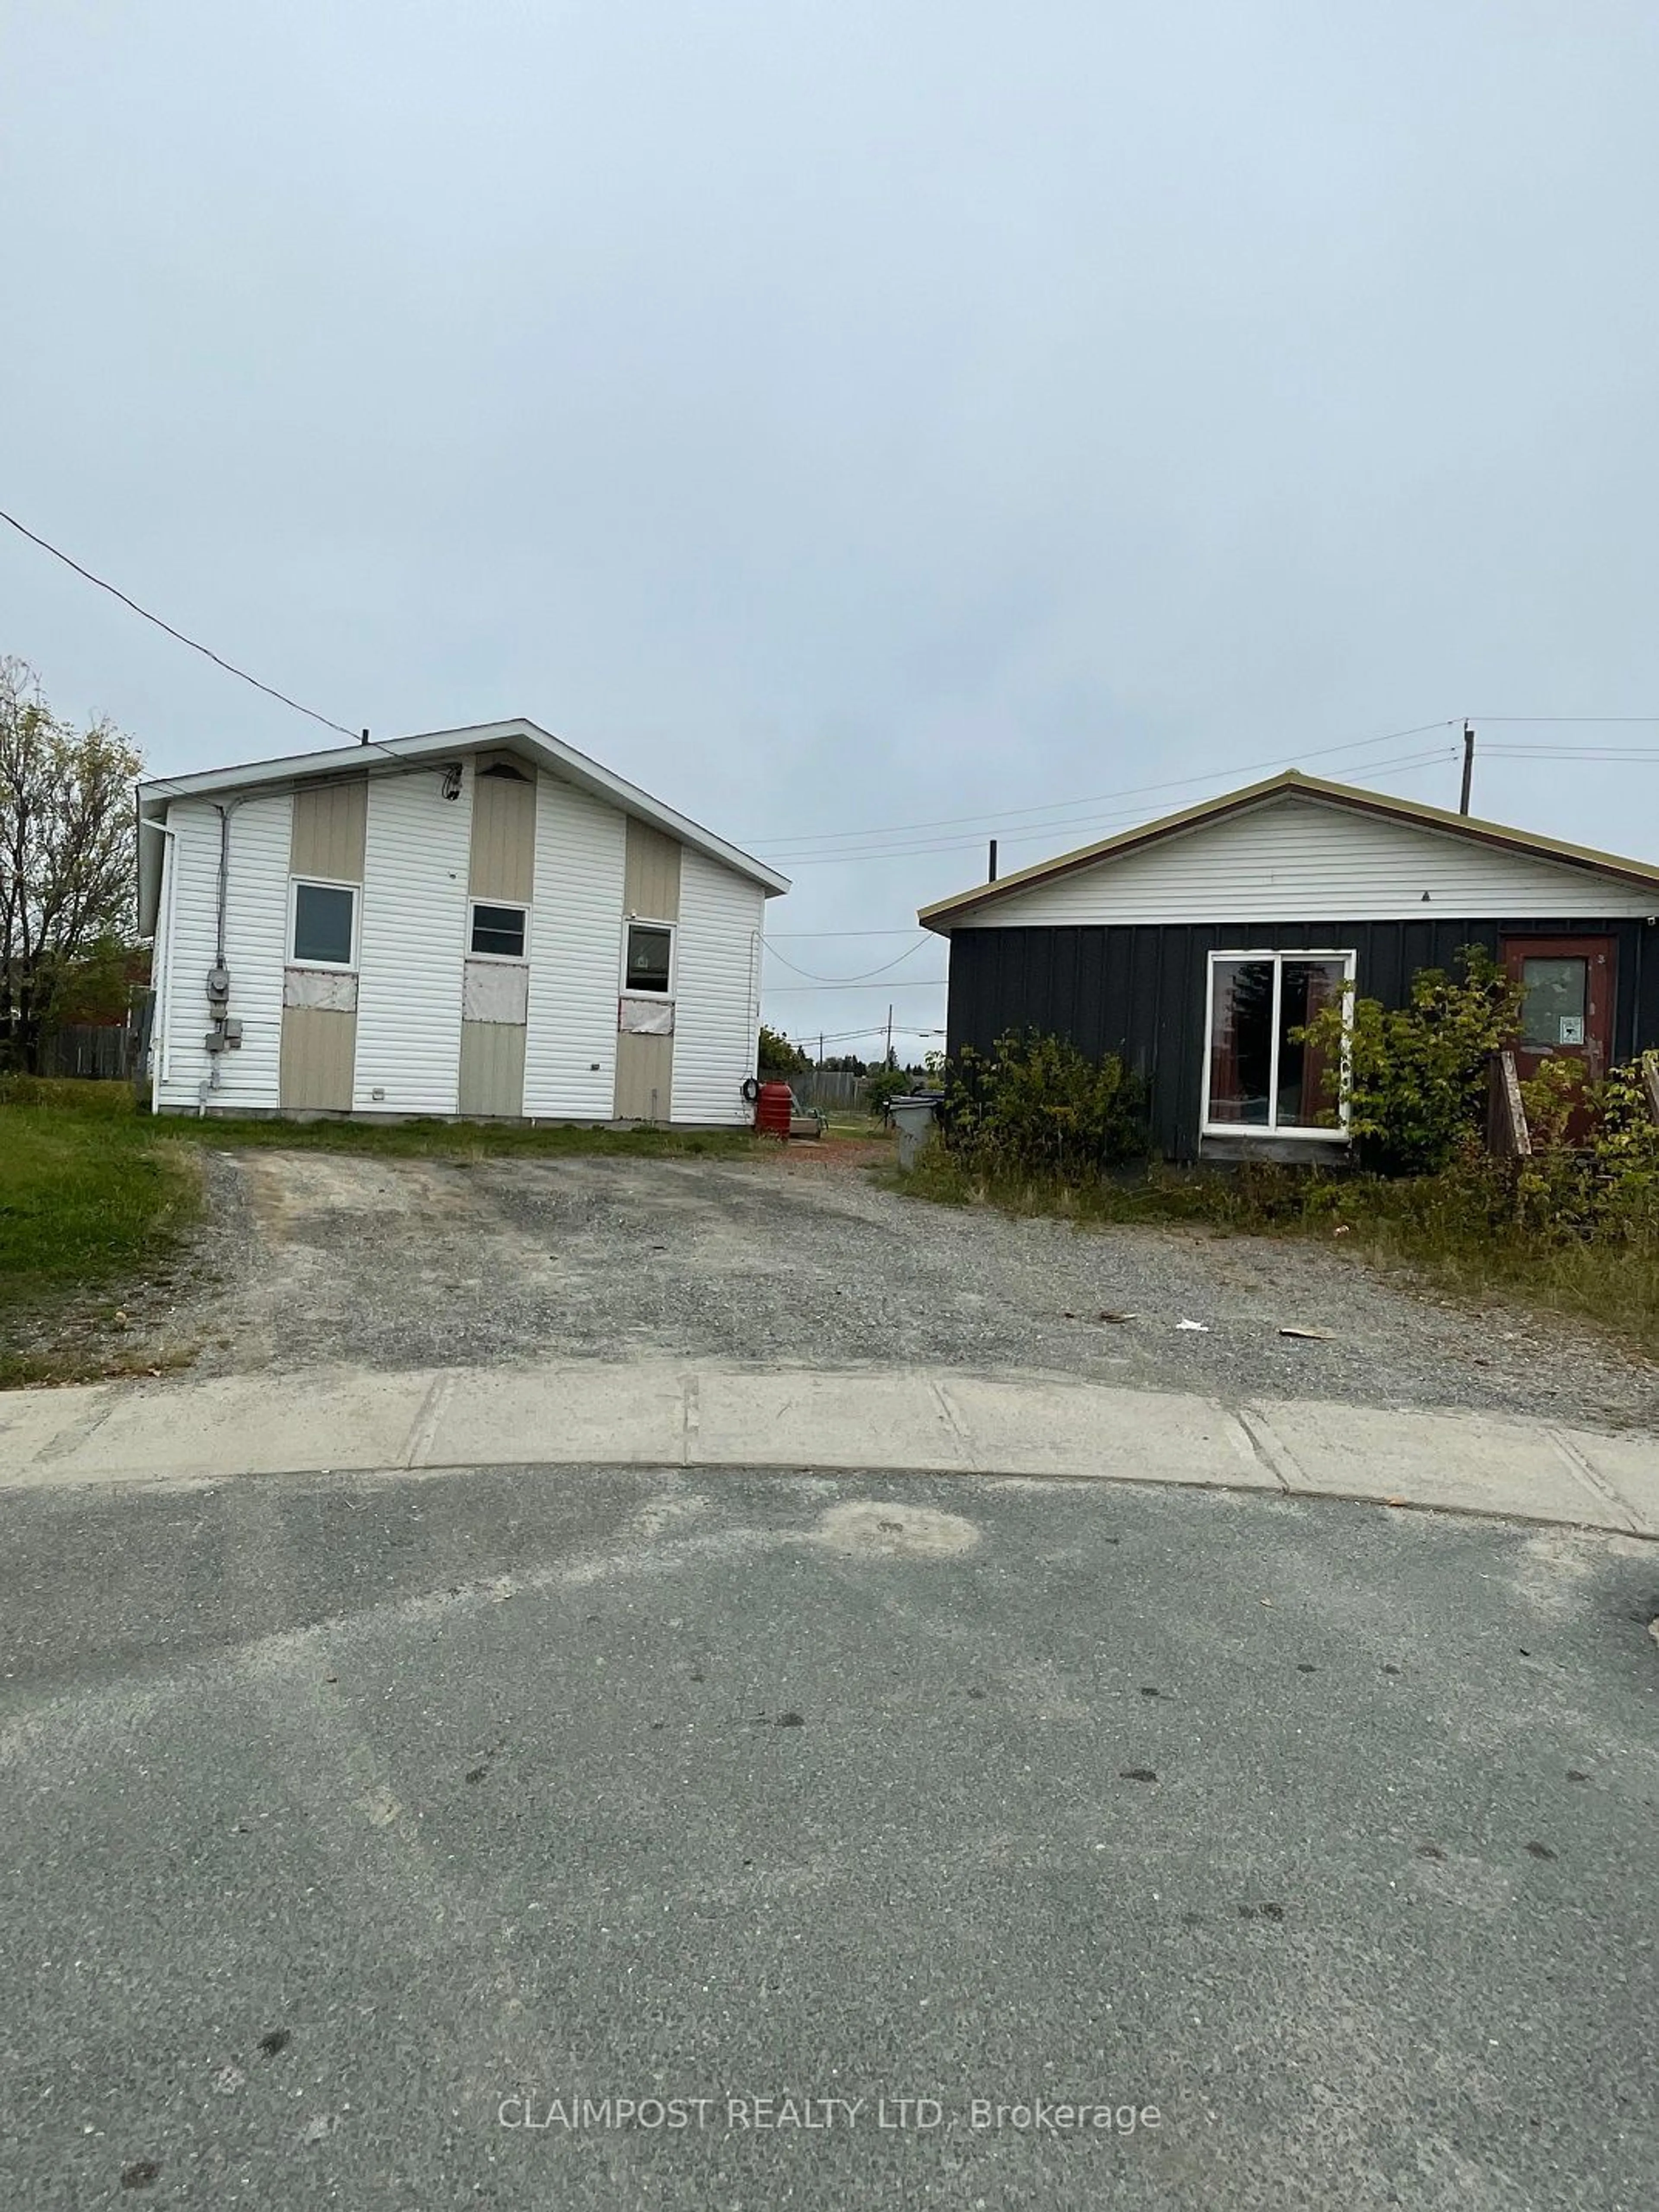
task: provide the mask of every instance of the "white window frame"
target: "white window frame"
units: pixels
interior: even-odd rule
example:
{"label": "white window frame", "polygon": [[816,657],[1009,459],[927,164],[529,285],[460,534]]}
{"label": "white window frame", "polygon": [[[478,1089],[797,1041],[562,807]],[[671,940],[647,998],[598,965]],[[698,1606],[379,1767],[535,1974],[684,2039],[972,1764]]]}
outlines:
{"label": "white window frame", "polygon": [[[465,957],[470,960],[490,962],[497,964],[520,966],[528,965],[532,940],[532,908],[527,903],[513,899],[470,896],[468,902]],[[474,949],[472,943],[475,913],[480,906],[520,913],[524,921],[524,951],[516,955],[483,951]]]}
{"label": "white window frame", "polygon": [[[624,917],[619,948],[619,989],[622,996],[659,1005],[674,1003],[677,993],[678,974],[678,924],[666,919],[632,913]],[[628,969],[629,933],[636,927],[666,932],[669,937],[669,963],[668,988],[663,993],[629,986]]]}
{"label": "white window frame", "polygon": [[[1272,1142],[1309,1140],[1341,1145],[1349,1141],[1349,1049],[1355,989],[1356,953],[1354,948],[1296,948],[1218,949],[1207,954],[1200,1133],[1205,1137],[1261,1139]],[[1279,1126],[1275,1120],[1265,1124],[1212,1121],[1210,1115],[1215,1003],[1215,970],[1218,962],[1265,961],[1274,963],[1268,1097],[1270,1116],[1277,1114],[1279,1060],[1283,963],[1300,960],[1342,961],[1343,968],[1344,1037],[1337,1127],[1323,1128],[1297,1124]]]}
{"label": "white window frame", "polygon": [[[290,876],[285,949],[287,968],[319,970],[343,974],[357,972],[360,957],[363,886],[362,883],[327,878],[314,875]],[[350,959],[343,963],[300,957],[295,951],[295,929],[297,922],[297,892],[301,886],[348,891],[352,896],[351,948]]]}

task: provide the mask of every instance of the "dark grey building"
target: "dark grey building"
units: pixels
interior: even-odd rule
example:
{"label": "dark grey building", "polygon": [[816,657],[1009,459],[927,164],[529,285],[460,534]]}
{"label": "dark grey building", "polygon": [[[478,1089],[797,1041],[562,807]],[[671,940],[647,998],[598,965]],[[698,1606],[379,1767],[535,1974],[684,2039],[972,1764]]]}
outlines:
{"label": "dark grey building", "polygon": [[1292,1035],[1318,1008],[1347,991],[1398,1005],[1422,968],[1454,969],[1460,947],[1481,944],[1522,984],[1522,1073],[1553,1054],[1581,1058],[1594,1074],[1659,1042],[1659,867],[1291,771],[921,909],[920,922],[950,939],[948,1048],[987,1051],[1013,1030],[1061,1034],[1091,1054],[1116,1052],[1148,1082],[1156,1146],[1175,1161],[1253,1153],[1285,1158],[1340,1154],[1347,1133],[1316,1056]]}

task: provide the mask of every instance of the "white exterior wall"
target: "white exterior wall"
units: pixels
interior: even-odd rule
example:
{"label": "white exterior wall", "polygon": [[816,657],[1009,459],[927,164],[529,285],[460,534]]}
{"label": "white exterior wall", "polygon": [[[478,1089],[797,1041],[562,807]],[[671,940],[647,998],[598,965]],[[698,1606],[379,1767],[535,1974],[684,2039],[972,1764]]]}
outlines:
{"label": "white exterior wall", "polygon": [[626,831],[625,814],[543,771],[537,793],[535,873],[525,1059],[524,1113],[529,1115],[609,1121],[614,1104]]}
{"label": "white exterior wall", "polygon": [[676,949],[675,1020],[672,1115],[676,1123],[743,1126],[751,1121],[753,1108],[742,1098],[742,1083],[755,1073],[758,1043],[760,955],[765,901],[761,886],[686,847],[682,853],[680,914]]}
{"label": "white exterior wall", "polygon": [[360,1112],[454,1115],[458,1107],[472,779],[469,763],[458,800],[442,799],[439,771],[371,778],[368,794],[353,1106]]}
{"label": "white exterior wall", "polygon": [[[231,811],[225,953],[232,982],[228,1012],[244,1024],[240,1048],[218,1055],[219,1085],[208,1094],[211,1109],[275,1109],[277,1100],[292,809],[286,794],[241,800]],[[155,1042],[158,1107],[198,1109],[202,1082],[212,1077],[215,1058],[203,1048],[211,1019],[204,984],[216,957],[220,817],[216,806],[204,800],[174,800],[168,809],[167,825],[176,832],[169,866],[173,876],[164,912],[162,1001]]]}
{"label": "white exterior wall", "polygon": [[1595,871],[1506,850],[1436,829],[1372,817],[1303,793],[1289,795],[1000,899],[949,928],[1236,921],[1419,920],[1437,911],[1462,919],[1566,921],[1642,916],[1659,909],[1659,894]]}

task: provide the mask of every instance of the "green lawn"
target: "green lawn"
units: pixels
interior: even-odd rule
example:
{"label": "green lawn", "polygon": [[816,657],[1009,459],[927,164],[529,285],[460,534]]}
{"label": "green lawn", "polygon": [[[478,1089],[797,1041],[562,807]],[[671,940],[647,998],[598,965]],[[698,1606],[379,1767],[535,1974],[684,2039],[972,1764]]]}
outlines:
{"label": "green lawn", "polygon": [[665,1155],[749,1154],[757,1142],[748,1129],[685,1131],[647,1127],[624,1130],[556,1124],[541,1127],[422,1119],[386,1124],[340,1120],[301,1122],[283,1119],[150,1115],[136,1108],[131,1089],[123,1083],[0,1078],[0,1133],[17,1114],[34,1114],[84,1128],[124,1127],[144,1145],[206,1145],[219,1149],[256,1148],[301,1149],[405,1158],[441,1156],[475,1158],[575,1154]]}
{"label": "green lawn", "polygon": [[52,1320],[98,1292],[123,1291],[164,1259],[198,1209],[199,1177],[194,1157],[175,1147],[159,1147],[133,1110],[125,1086],[87,1084],[70,1087],[87,1095],[69,1109],[52,1102],[0,1103],[0,1386],[69,1378],[82,1369],[58,1357],[50,1342]]}

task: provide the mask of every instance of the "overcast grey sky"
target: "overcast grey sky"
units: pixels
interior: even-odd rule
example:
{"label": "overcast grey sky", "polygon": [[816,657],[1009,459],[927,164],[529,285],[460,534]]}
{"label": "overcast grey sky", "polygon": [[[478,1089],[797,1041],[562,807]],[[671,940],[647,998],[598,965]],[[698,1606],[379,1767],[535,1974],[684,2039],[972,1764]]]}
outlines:
{"label": "overcast grey sky", "polygon": [[[385,735],[523,713],[795,874],[795,895],[770,909],[780,953],[817,975],[854,975],[904,952],[918,903],[981,879],[985,833],[1001,826],[1006,868],[1222,788],[1259,763],[1296,763],[1455,805],[1450,728],[1342,755],[1326,747],[1470,714],[1658,715],[1659,7],[1603,0],[1392,0],[1389,6],[1067,0],[424,6],[411,0],[0,0],[0,238],[9,317],[0,372],[0,504],[191,634],[334,719]],[[62,710],[110,712],[162,772],[306,748],[322,732],[219,673],[0,530],[0,647],[33,660]],[[1477,772],[1479,811],[1659,858],[1659,764],[1492,757]],[[888,988],[814,991],[773,962],[767,1017],[814,1039],[884,1019]],[[902,1032],[942,1021],[944,947],[930,942],[892,971]],[[1481,721],[1481,742],[1659,747],[1659,726],[1533,727]],[[825,865],[824,836],[982,817]],[[1032,810],[1087,796],[1064,823]]]}

